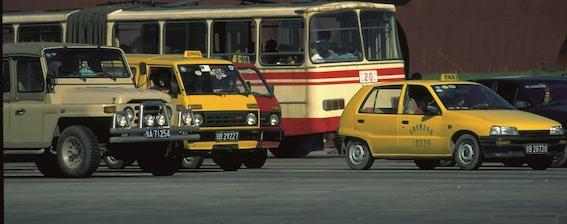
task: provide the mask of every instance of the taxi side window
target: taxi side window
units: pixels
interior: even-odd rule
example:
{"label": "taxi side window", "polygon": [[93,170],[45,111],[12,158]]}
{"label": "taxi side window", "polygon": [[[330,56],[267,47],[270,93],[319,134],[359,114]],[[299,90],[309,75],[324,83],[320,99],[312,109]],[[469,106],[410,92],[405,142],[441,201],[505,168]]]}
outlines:
{"label": "taxi side window", "polygon": [[432,96],[426,87],[417,85],[407,85],[406,92],[404,96],[403,111],[404,114],[416,114],[420,115],[427,114],[426,110],[427,106],[432,104],[433,98]]}
{"label": "taxi side window", "polygon": [[363,103],[359,109],[359,113],[389,114],[396,114],[398,109],[398,105],[400,96],[401,95],[402,85],[397,85],[395,86],[387,86],[377,87],[372,90],[368,95]]}

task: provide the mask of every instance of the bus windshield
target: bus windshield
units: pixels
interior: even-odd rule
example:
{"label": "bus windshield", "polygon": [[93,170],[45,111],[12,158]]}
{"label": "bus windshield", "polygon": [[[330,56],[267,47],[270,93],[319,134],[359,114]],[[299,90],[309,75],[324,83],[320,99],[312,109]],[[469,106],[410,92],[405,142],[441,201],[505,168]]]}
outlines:
{"label": "bus windshield", "polygon": [[107,49],[70,48],[68,49],[49,49],[45,51],[45,55],[48,68],[48,74],[54,77],[63,78],[74,78],[78,77],[83,78],[126,78],[131,77],[126,66],[124,58],[119,50]]}
{"label": "bus windshield", "polygon": [[233,65],[205,65],[185,64],[178,66],[182,81],[187,95],[198,94],[205,94],[212,93],[210,94],[227,93],[248,93],[247,89],[244,86],[243,81],[239,73]]}

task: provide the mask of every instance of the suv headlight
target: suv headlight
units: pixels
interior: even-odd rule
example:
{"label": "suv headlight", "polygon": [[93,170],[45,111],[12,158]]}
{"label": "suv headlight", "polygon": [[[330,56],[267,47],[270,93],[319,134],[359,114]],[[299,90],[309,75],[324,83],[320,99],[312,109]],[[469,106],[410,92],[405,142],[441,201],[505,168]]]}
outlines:
{"label": "suv headlight", "polygon": [[128,127],[129,122],[128,115],[122,114],[117,114],[116,117],[116,123],[119,127],[124,128],[124,127]]}
{"label": "suv headlight", "polygon": [[562,126],[552,126],[550,129],[550,135],[564,135],[564,130]]}
{"label": "suv headlight", "polygon": [[272,114],[270,117],[270,125],[273,126],[277,126],[279,123],[279,116],[276,114]]}
{"label": "suv headlight", "polygon": [[492,126],[490,131],[490,135],[519,135],[519,134],[516,127],[510,127],[496,126]]}
{"label": "suv headlight", "polygon": [[246,120],[247,124],[251,126],[257,124],[257,118],[255,114],[253,113],[248,113],[246,117]]}
{"label": "suv headlight", "polygon": [[128,121],[132,121],[134,117],[134,111],[131,107],[127,107],[122,111],[126,112],[127,116],[127,118],[130,120]]}
{"label": "suv headlight", "polygon": [[157,124],[160,126],[162,126],[168,123],[167,122],[165,115],[161,114],[158,114],[156,117]]}
{"label": "suv headlight", "polygon": [[151,127],[154,126],[155,122],[156,122],[156,118],[153,116],[148,114],[144,116],[144,121],[147,127]]}

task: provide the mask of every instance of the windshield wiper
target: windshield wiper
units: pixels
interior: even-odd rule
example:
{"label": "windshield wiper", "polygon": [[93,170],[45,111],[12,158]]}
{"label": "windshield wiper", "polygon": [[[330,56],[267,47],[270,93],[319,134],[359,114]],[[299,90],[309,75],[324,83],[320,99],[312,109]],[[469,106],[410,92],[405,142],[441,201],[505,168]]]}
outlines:
{"label": "windshield wiper", "polygon": [[94,71],[96,75],[103,75],[110,78],[114,81],[116,81],[116,76],[110,74],[103,70],[96,70],[98,71]]}

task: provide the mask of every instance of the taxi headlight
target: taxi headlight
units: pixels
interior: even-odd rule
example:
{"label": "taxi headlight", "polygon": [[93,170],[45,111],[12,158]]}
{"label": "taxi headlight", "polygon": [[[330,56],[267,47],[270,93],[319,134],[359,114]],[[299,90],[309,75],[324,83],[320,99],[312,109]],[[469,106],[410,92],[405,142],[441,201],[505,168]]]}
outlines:
{"label": "taxi headlight", "polygon": [[156,119],[154,116],[150,115],[145,115],[144,117],[144,121],[146,125],[146,126],[150,127],[154,126]]}
{"label": "taxi headlight", "polygon": [[116,123],[119,127],[123,128],[128,126],[129,120],[127,116],[128,115],[121,114],[117,114],[116,117]]}
{"label": "taxi headlight", "polygon": [[257,124],[257,118],[255,114],[253,113],[248,113],[246,117],[246,120],[247,124],[251,126]]}
{"label": "taxi headlight", "polygon": [[181,114],[181,121],[182,121],[184,125],[188,125],[190,126],[192,124],[193,118],[191,115],[190,111],[182,111]]}
{"label": "taxi headlight", "polygon": [[495,126],[494,126],[492,126],[490,131],[490,135],[519,135],[519,134],[516,127]]}
{"label": "taxi headlight", "polygon": [[195,113],[194,115],[194,119],[195,125],[199,125],[198,126],[202,125],[203,121],[203,118],[201,114]]}
{"label": "taxi headlight", "polygon": [[134,116],[134,110],[130,107],[126,107],[124,110],[124,112],[126,112],[128,120],[131,121],[133,120]]}
{"label": "taxi headlight", "polygon": [[550,129],[550,135],[563,135],[565,134],[564,130],[562,126],[552,126]]}
{"label": "taxi headlight", "polygon": [[156,119],[158,125],[161,126],[165,125],[167,121],[165,115],[161,114],[158,114],[155,119]]}
{"label": "taxi headlight", "polygon": [[273,126],[277,126],[279,123],[279,116],[276,114],[272,114],[270,117],[270,125]]}

